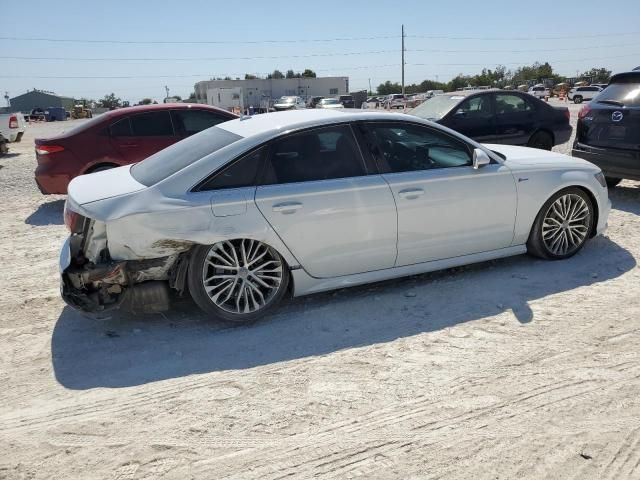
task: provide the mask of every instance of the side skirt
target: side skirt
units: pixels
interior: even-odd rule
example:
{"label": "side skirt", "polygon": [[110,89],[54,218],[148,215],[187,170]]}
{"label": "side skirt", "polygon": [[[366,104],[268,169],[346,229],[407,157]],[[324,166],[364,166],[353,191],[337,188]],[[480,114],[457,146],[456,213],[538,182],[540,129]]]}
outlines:
{"label": "side skirt", "polygon": [[527,253],[526,245],[519,245],[496,250],[439,260],[375,271],[343,276],[324,279],[311,278],[302,268],[291,272],[295,284],[294,296],[301,296],[326,291],[382,281],[390,279],[414,275],[497,259]]}

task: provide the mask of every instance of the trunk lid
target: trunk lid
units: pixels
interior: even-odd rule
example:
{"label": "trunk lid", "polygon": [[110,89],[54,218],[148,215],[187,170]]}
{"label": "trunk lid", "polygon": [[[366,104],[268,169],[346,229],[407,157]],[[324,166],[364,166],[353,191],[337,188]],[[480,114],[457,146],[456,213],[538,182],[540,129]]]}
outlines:
{"label": "trunk lid", "polygon": [[85,175],[78,176],[71,181],[68,188],[68,194],[74,203],[79,205],[83,205],[101,200],[121,196],[143,190],[148,187],[136,181],[131,175],[130,172],[131,165],[125,166]]}
{"label": "trunk lid", "polygon": [[590,112],[587,112],[581,120],[577,138],[578,142],[588,145],[598,147],[636,150],[640,149],[640,107],[623,107],[595,102],[590,105]]}

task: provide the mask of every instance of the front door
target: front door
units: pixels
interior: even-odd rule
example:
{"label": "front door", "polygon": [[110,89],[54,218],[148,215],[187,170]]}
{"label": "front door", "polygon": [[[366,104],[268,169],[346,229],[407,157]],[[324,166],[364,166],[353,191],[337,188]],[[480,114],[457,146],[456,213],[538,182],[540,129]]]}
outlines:
{"label": "front door", "polygon": [[264,216],[305,270],[313,277],[325,278],[359,273],[393,267],[396,258],[397,222],[395,203],[389,187],[380,175],[368,172],[349,125],[344,124],[319,128],[289,135],[273,143],[262,180],[256,191],[255,202]]}
{"label": "front door", "polygon": [[496,127],[491,94],[483,94],[469,98],[464,101],[455,109],[444,118],[440,123],[462,134],[479,142],[484,142],[488,143],[493,142],[496,138]]}
{"label": "front door", "polygon": [[176,142],[180,139],[174,132],[170,114],[168,110],[136,114],[120,120],[109,127],[111,143],[127,163],[133,163],[138,162]]}
{"label": "front door", "polygon": [[424,125],[401,123],[367,123],[368,138],[372,141],[375,156],[384,172],[383,176],[390,186],[397,204],[398,216],[398,255],[396,266],[401,266],[483,252],[508,247],[512,244],[516,212],[516,189],[514,179],[508,167],[495,162],[476,170],[472,166],[472,147],[459,139]]}

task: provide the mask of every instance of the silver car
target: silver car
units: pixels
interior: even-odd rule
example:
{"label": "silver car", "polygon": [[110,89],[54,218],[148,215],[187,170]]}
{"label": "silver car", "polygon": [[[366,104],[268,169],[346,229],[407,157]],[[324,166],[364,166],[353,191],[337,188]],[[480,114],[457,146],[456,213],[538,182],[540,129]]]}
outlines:
{"label": "silver car", "polygon": [[546,259],[564,259],[578,252],[589,238],[604,230],[610,207],[603,173],[593,164],[561,154],[515,146],[481,145],[445,127],[408,115],[349,110],[314,109],[253,116],[222,123],[173,145],[139,163],[76,178],[70,183],[64,217],[71,234],[62,249],[60,263],[63,298],[73,307],[96,315],[122,307],[145,313],[169,308],[169,289],[189,293],[202,309],[218,318],[234,322],[253,321],[277,305],[286,294],[297,296],[530,252]]}

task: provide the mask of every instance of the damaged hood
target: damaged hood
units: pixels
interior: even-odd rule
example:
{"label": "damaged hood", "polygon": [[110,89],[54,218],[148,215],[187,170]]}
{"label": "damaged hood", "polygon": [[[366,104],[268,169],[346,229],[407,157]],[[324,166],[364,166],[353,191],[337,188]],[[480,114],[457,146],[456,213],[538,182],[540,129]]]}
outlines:
{"label": "damaged hood", "polygon": [[136,181],[130,173],[131,165],[129,165],[94,173],[78,176],[71,181],[68,187],[68,195],[76,204],[81,205],[97,201],[120,196],[143,190],[148,187]]}

